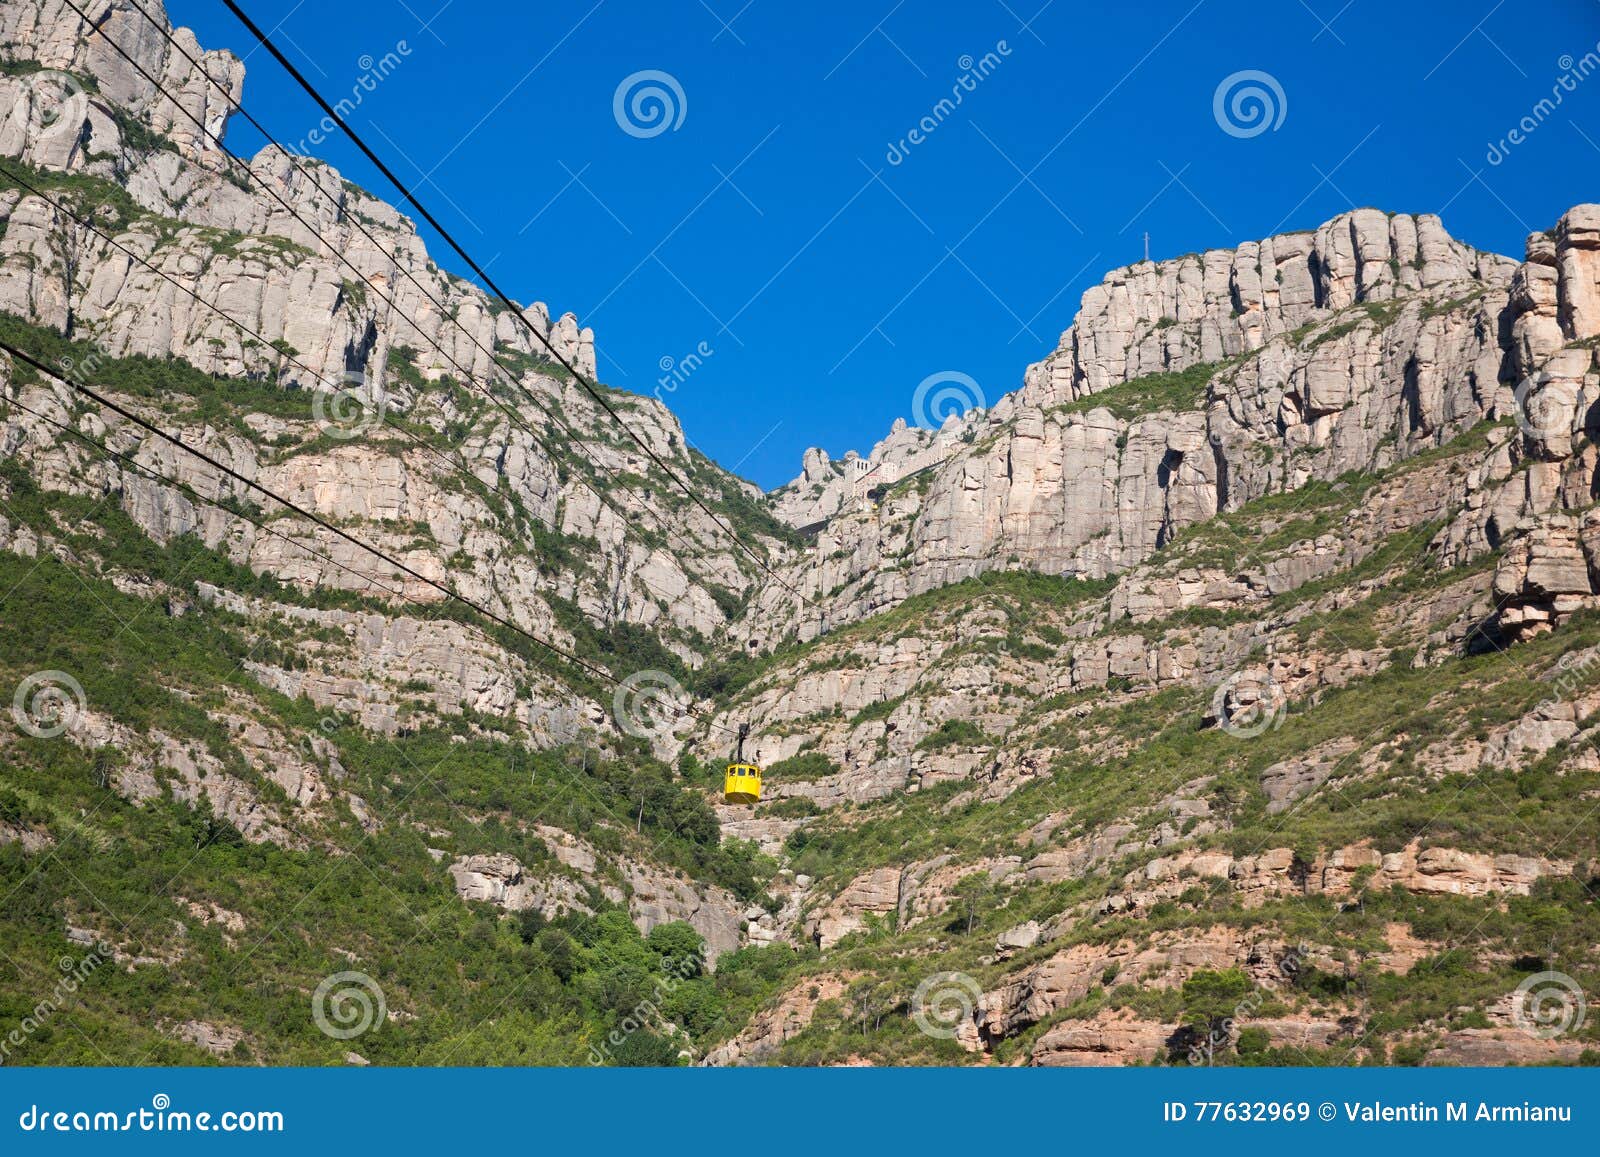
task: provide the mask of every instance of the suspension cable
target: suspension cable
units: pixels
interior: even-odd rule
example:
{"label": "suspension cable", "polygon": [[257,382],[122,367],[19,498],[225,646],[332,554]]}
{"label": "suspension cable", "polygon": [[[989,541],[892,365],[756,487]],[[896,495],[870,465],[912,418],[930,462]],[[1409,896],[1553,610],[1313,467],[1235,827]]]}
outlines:
{"label": "suspension cable", "polygon": [[[545,639],[449,586],[420,573],[405,563],[253,479],[247,477],[205,451],[191,445],[88,386],[74,380],[0,337],[0,349],[40,373],[66,386],[152,435],[189,454],[227,477],[386,563],[401,574],[467,607],[504,629],[509,630],[607,684],[622,689],[624,681],[566,648]],[[704,718],[690,707],[680,712],[720,730],[728,730]]]}
{"label": "suspension cable", "polygon": [[[150,260],[120,242],[96,225],[91,218],[78,215],[22,176],[13,172],[6,165],[0,165],[0,175],[14,182],[53,207],[57,212],[73,220],[125,255],[214,313],[224,321],[264,345],[271,344],[263,335],[243,322],[229,315],[190,287],[154,265]],[[443,453],[389,415],[379,405],[377,417],[423,451],[429,454],[447,470],[458,471],[465,476],[476,477],[457,450],[458,462],[453,465],[444,457]],[[313,379],[320,376],[295,356],[285,354],[285,360],[301,369]],[[640,572],[634,576],[655,596],[664,597]],[[604,503],[604,496],[585,484]],[[620,518],[622,513],[611,507]]]}
{"label": "suspension cable", "polygon": [[[383,301],[426,342],[460,372],[468,385],[475,385],[472,373],[439,342],[405,317],[394,294],[387,294],[337,246],[323,237],[318,229],[300,211],[253,171],[248,162],[230,150],[218,134],[209,129],[201,119],[193,114],[100,26],[92,22],[74,0],[64,1],[90,25],[92,30],[101,37],[208,138],[226,158],[242,168],[244,175],[255,183],[370,288]],[[350,218],[352,225],[394,264],[395,269],[403,276],[499,368],[522,395],[569,435],[575,448],[583,444],[582,438],[562,417],[526,388],[497,355],[451,315],[452,311],[430,293],[397,255],[390,253],[356,216]],[[344,213],[343,205],[246,111],[215,80],[210,82],[269,139],[302,177],[340,213]],[[542,437],[487,387],[479,387],[479,391],[544,451],[553,463],[560,457]],[[171,45],[210,80],[209,75],[165,27],[142,8],[138,9]],[[580,482],[626,526],[630,516],[611,502],[601,490],[580,478]],[[657,518],[669,538],[672,534],[672,520]],[[590,455],[580,455],[598,469],[603,469]]]}
{"label": "suspension cable", "polygon": [[[410,188],[392,171],[310,83],[299,70],[233,0],[225,0],[226,5],[256,39],[279,63],[297,83],[447,243],[485,285],[521,322],[524,326],[671,480],[709,517],[726,531],[741,548],[771,577],[806,604],[811,602],[746,544],[731,527],[722,522],[693,489],[627,423],[593,383],[577,370],[522,313],[487,272],[421,202]],[[224,94],[242,112],[242,106]],[[261,128],[251,117],[251,124]]]}

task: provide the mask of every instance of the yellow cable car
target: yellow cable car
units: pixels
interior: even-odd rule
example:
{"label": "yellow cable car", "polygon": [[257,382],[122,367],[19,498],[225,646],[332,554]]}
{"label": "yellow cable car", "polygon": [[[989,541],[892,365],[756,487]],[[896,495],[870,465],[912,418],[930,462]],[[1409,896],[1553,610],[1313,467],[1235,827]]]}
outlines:
{"label": "yellow cable car", "polygon": [[760,801],[761,791],[761,768],[755,764],[745,763],[743,756],[743,746],[749,730],[748,723],[740,726],[735,760],[727,766],[725,775],[724,798],[727,804],[752,805]]}
{"label": "yellow cable car", "polygon": [[761,783],[761,770],[758,766],[746,764],[731,764],[726,768],[724,794],[725,802],[732,804],[754,804],[760,801]]}

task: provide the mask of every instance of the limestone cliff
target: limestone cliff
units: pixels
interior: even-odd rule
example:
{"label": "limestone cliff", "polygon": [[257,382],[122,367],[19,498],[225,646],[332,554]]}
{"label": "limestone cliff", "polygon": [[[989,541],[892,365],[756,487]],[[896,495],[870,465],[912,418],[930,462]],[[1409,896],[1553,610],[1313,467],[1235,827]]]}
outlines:
{"label": "limestone cliff", "polygon": [[1143,561],[1184,528],[1262,496],[1358,470],[1375,470],[1450,439],[1485,416],[1508,411],[1512,391],[1504,378],[1506,309],[1517,264],[1451,240],[1437,219],[1363,210],[1340,216],[1317,230],[1113,272],[1085,295],[1077,318],[1051,356],[1028,370],[1025,387],[931,435],[900,426],[868,456],[833,464],[813,450],[801,477],[777,493],[779,513],[794,526],[823,523],[812,558],[797,563],[792,577],[823,607],[792,618],[775,610],[773,625],[757,617],[747,629],[763,641],[790,627],[809,638],[825,623],[850,622],[921,592],[997,569],[1017,568],[1099,578]]}

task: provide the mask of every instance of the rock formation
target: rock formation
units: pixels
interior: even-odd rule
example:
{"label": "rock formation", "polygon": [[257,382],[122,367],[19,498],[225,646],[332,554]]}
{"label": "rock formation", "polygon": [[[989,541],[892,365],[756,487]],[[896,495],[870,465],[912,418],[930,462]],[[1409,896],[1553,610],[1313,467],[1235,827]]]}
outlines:
{"label": "rock formation", "polygon": [[[1183,1059],[1195,1033],[1183,986],[1201,972],[1241,973],[1262,1001],[1250,1047],[1332,1061],[1572,1062],[1585,1044],[1518,1038],[1510,990],[1534,962],[1594,974],[1582,900],[1600,862],[1587,818],[1600,768],[1600,512],[1600,206],[1577,205],[1513,262],[1453,240],[1437,217],[1354,210],[1311,230],[1110,272],[1015,392],[931,430],[898,422],[868,455],[808,452],[798,479],[768,497],[691,454],[678,422],[659,402],[597,387],[634,433],[719,514],[692,503],[549,352],[594,375],[594,334],[535,303],[516,315],[434,264],[409,219],[319,161],[269,147],[237,164],[220,148],[244,65],[179,31],[176,49],[126,0],[93,0],[91,28],[57,0],[5,0],[0,28],[0,321],[72,360],[65,368],[229,467],[231,477],[19,364],[0,363],[0,562],[65,577],[196,644],[224,640],[236,667],[223,685],[193,686],[157,661],[113,703],[84,702],[62,722],[63,798],[91,783],[115,824],[28,787],[41,764],[28,727],[0,731],[0,841],[6,861],[118,846],[130,828],[239,852],[230,864],[356,862],[374,844],[394,851],[397,883],[490,955],[543,978],[539,939],[620,927],[638,958],[606,962],[584,1004],[623,1024],[641,996],[660,1039],[723,1064],[877,1059],[874,1022],[917,1014],[915,980],[951,976],[971,1005],[938,1045],[899,1036],[890,1056],[1054,1065]],[[181,970],[277,930],[249,878],[161,898],[166,925],[113,938],[118,967]],[[1368,981],[1398,984],[1425,960],[1472,972],[1474,1003],[1373,1043]],[[634,985],[682,922],[728,985],[675,1009]],[[175,1056],[251,1060],[271,1032],[185,1011],[161,1022]],[[748,719],[769,778],[758,810],[713,806],[726,736]],[[46,919],[78,949],[113,931],[82,903],[41,893]],[[648,675],[680,728],[638,727],[610,680]],[[381,972],[401,951],[382,928],[316,950]],[[290,518],[237,478],[256,480],[338,529]],[[463,611],[439,587],[497,609],[510,631]],[[355,428],[327,406],[343,386],[357,399]],[[445,782],[405,754],[422,734]],[[558,663],[516,627],[583,661]],[[1321,978],[1308,996],[1283,961]],[[436,790],[426,819],[406,804]]]}

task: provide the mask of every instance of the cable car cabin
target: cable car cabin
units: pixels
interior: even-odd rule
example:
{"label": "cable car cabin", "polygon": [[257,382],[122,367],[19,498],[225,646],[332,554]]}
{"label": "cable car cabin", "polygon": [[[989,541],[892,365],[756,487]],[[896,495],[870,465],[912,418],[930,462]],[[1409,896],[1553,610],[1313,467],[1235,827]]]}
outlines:
{"label": "cable car cabin", "polygon": [[724,798],[727,804],[752,805],[760,801],[761,791],[761,767],[750,764],[735,763],[727,766],[725,777]]}
{"label": "cable car cabin", "polygon": [[742,723],[738,731],[738,742],[733,761],[727,766],[725,776],[724,797],[726,804],[753,805],[760,801],[761,791],[761,767],[744,761],[744,747],[750,728],[749,723]]}

